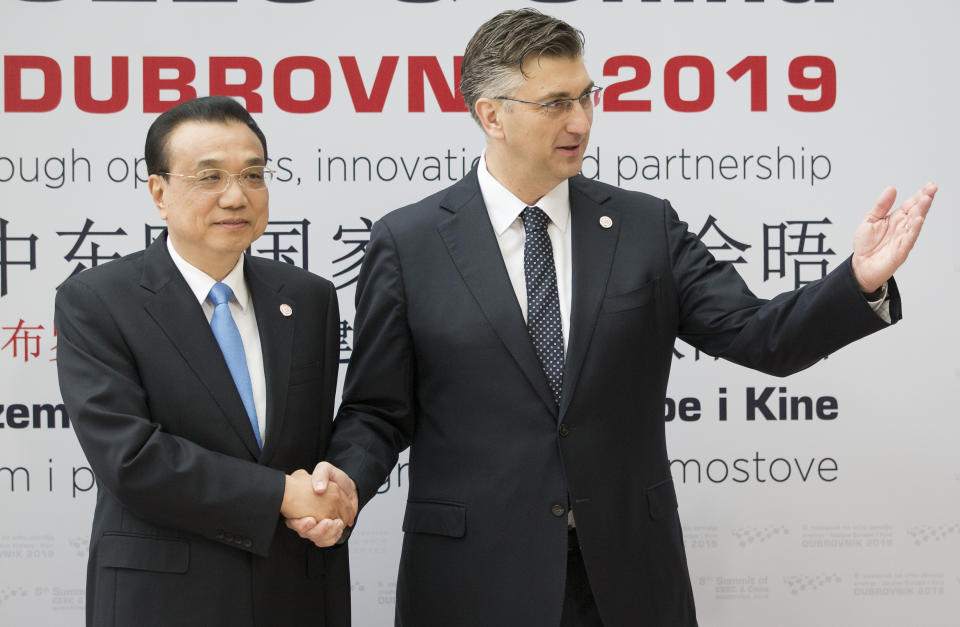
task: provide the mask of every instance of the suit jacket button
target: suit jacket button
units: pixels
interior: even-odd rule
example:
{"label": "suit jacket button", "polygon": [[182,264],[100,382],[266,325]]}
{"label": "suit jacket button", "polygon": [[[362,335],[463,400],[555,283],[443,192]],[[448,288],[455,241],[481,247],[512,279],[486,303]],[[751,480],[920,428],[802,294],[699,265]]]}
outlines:
{"label": "suit jacket button", "polygon": [[569,433],[569,428],[567,424],[562,422],[559,426],[559,435],[562,437],[566,437]]}
{"label": "suit jacket button", "polygon": [[561,517],[565,515],[566,511],[562,505],[558,504],[554,504],[551,508],[551,513],[557,517]]}

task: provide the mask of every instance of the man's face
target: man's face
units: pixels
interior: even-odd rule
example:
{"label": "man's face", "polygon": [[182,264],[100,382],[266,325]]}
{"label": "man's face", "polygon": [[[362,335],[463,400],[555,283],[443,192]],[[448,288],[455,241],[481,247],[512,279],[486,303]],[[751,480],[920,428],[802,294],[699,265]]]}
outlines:
{"label": "man's face", "polygon": [[[243,251],[264,232],[268,222],[268,189],[252,190],[241,185],[232,177],[226,190],[219,193],[209,193],[199,189],[196,179],[174,176],[167,180],[152,174],[148,184],[162,219],[166,220],[169,236],[176,251],[188,261],[216,279],[220,279],[233,268]],[[220,123],[189,120],[175,127],[168,137],[165,152],[171,173],[193,175],[199,171],[214,168],[237,174],[246,167],[265,164],[263,148],[258,138],[246,125],[239,122]]]}
{"label": "man's face", "polygon": [[[585,108],[575,101],[568,112],[552,112],[532,104],[506,101],[502,116],[504,151],[510,168],[523,186],[536,188],[541,195],[580,171],[584,154],[588,143],[593,114],[592,104]],[[527,77],[523,85],[510,97],[530,101],[544,103],[567,98],[578,98],[593,86],[581,58],[545,57],[527,59],[522,68]]]}

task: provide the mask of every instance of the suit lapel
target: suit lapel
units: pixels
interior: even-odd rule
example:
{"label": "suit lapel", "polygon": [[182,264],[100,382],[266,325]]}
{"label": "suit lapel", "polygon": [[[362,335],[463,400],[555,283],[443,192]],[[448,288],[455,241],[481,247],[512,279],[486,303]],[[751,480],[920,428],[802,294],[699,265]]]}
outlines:
{"label": "suit lapel", "polygon": [[201,306],[169,256],[165,232],[145,252],[141,286],[155,294],[144,306],[147,312],[157,323],[197,377],[202,382],[221,409],[226,419],[255,459],[259,457],[260,452],[244,407],[219,347],[204,316]]}
{"label": "suit lapel", "polygon": [[476,169],[452,187],[439,205],[453,214],[450,218],[440,223],[438,230],[448,249],[452,259],[485,316],[530,383],[548,408],[555,413],[556,407],[545,376],[530,339],[516,295],[512,287],[477,181]]}
{"label": "suit lapel", "polygon": [[[248,258],[245,262],[245,276],[253,300],[263,357],[267,395],[267,405],[265,425],[266,436],[261,461],[267,464],[276,452],[286,412],[286,392],[288,388],[296,317],[298,312],[296,302],[282,293],[283,285],[270,286],[253,268]],[[293,313],[290,317],[281,314],[281,305],[288,305]]]}
{"label": "suit lapel", "polygon": [[[601,206],[610,197],[601,187],[592,185],[580,175],[570,179],[570,191],[572,242],[572,282],[571,315],[568,348],[565,364],[560,416],[562,420],[576,386],[592,336],[612,265],[620,227],[620,213],[613,208]],[[607,229],[600,223],[603,216],[610,218],[611,225]]]}

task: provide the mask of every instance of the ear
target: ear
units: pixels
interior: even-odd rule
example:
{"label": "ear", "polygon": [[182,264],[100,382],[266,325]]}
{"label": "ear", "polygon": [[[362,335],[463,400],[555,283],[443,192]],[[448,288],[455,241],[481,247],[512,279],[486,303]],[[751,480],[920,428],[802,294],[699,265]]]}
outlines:
{"label": "ear", "polygon": [[167,220],[167,211],[163,203],[166,183],[165,179],[159,175],[155,174],[151,174],[148,178],[147,184],[149,192],[159,212],[161,219]]}
{"label": "ear", "polygon": [[489,139],[503,139],[504,135],[503,122],[502,118],[505,111],[504,103],[502,101],[488,98],[479,98],[475,104],[475,110],[481,124]]}

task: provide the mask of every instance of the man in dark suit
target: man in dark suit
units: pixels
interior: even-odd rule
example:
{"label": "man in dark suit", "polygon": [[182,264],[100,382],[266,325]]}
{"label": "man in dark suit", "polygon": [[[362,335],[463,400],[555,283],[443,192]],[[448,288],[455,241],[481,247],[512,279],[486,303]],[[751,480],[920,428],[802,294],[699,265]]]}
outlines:
{"label": "man in dark suit", "polygon": [[75,431],[97,479],[98,493],[91,536],[87,588],[87,625],[200,626],[349,625],[349,580],[346,547],[319,549],[282,525],[283,516],[325,518],[318,543],[332,545],[356,509],[336,488],[324,496],[314,494],[307,471],[322,457],[329,437],[337,375],[339,313],[332,283],[288,264],[242,255],[268,223],[266,139],[245,108],[227,97],[195,99],[168,110],[151,125],[146,144],[149,190],[168,229],[147,249],[77,275],[58,288],[55,323],[59,331],[58,368],[61,391]]}
{"label": "man in dark suit", "polygon": [[[707,352],[778,376],[793,372],[900,318],[900,302],[892,274],[914,243],[936,188],[930,184],[890,215],[894,192],[886,190],[857,233],[853,256],[822,280],[767,302],[753,295],[730,264],[717,262],[664,200],[587,180],[578,174],[589,136],[596,89],[582,62],[582,35],[565,23],[531,10],[503,12],[479,28],[463,57],[461,89],[471,113],[487,135],[486,151],[477,168],[450,188],[387,215],[374,226],[358,284],[354,351],[328,457],[354,481],[362,505],[372,498],[404,447],[410,445],[409,488],[397,593],[397,624],[407,627],[541,626],[678,627],[697,624],[664,436],[664,400],[675,337]],[[310,538],[312,520],[289,523]],[[330,469],[321,468],[314,478],[326,481]]]}

